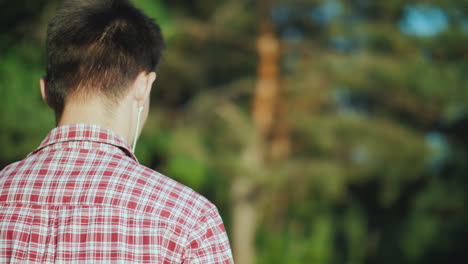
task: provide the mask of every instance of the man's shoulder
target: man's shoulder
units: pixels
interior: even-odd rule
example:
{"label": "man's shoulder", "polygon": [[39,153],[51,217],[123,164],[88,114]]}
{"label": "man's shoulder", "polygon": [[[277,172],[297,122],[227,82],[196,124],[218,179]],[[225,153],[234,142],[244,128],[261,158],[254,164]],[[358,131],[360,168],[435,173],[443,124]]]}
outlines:
{"label": "man's shoulder", "polygon": [[138,163],[134,163],[134,172],[133,174],[135,185],[134,189],[143,196],[139,200],[143,202],[140,208],[147,213],[156,214],[160,217],[170,220],[174,220],[182,224],[186,224],[191,225],[204,216],[218,210],[216,206],[206,198],[189,187],[157,171],[153,170]]}
{"label": "man's shoulder", "polygon": [[16,173],[25,165],[26,159],[22,159],[24,160],[21,160],[11,163],[0,169],[0,179],[7,175],[14,174]]}

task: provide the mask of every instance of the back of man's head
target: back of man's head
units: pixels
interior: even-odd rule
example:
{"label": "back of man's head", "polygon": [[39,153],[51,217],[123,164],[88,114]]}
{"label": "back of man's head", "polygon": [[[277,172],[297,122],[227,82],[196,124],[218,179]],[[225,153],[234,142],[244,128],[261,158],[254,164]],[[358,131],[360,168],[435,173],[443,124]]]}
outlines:
{"label": "back of man's head", "polygon": [[127,88],[140,72],[154,72],[160,60],[164,46],[163,40],[159,26],[139,10],[132,6],[128,0],[65,0],[62,6],[48,26],[46,47],[47,53],[47,102],[55,111],[58,118],[62,114],[66,101],[72,98],[79,98],[84,99],[91,96],[100,95],[116,103],[125,93]]}

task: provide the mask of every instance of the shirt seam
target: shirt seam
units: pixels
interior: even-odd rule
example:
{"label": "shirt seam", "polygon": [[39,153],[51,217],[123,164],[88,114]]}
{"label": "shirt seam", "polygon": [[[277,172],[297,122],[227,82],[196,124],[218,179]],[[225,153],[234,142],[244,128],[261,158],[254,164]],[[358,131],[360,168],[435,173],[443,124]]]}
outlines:
{"label": "shirt seam", "polygon": [[[97,207],[106,208],[104,207],[120,209],[131,212],[137,212],[141,214],[142,215],[147,216],[153,218],[157,216],[157,215],[146,212],[139,210],[127,208],[120,206],[101,204],[72,204],[68,205],[62,204],[57,205],[55,204],[30,203],[11,202],[2,202],[1,201],[0,206],[11,206],[22,207],[26,206],[31,207],[35,205],[43,206],[60,207],[67,207],[72,206],[80,208],[81,207],[87,207],[85,206],[93,207]],[[182,228],[183,229],[185,233],[189,234],[188,230],[192,229],[187,227],[174,220],[166,218],[165,218],[168,222]],[[72,208],[69,210],[75,209],[77,208]],[[18,206],[21,205],[23,206]]]}

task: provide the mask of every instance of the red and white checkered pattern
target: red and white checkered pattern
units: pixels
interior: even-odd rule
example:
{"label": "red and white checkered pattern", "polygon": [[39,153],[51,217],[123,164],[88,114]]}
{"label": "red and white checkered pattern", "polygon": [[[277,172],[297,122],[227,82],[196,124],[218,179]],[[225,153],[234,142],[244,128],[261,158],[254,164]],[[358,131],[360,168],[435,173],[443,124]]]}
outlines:
{"label": "red and white checkered pattern", "polygon": [[23,160],[8,166],[0,172],[0,263],[159,263],[163,264],[182,263],[186,264],[233,263],[231,251],[223,223],[215,206],[193,190],[139,164],[125,141],[112,132],[93,125],[78,124],[58,127],[52,130],[40,147]]}

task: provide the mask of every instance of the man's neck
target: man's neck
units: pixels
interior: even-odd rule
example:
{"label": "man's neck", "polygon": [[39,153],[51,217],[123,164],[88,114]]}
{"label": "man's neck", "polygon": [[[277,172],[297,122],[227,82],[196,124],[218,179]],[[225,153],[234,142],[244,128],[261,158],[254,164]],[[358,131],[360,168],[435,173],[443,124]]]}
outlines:
{"label": "man's neck", "polygon": [[131,145],[133,136],[130,128],[133,127],[127,122],[132,119],[127,116],[129,113],[118,107],[112,109],[100,100],[98,99],[91,99],[84,102],[77,102],[75,101],[67,103],[65,107],[60,120],[57,126],[76,124],[90,124],[99,126],[114,132],[126,140],[129,145]]}

